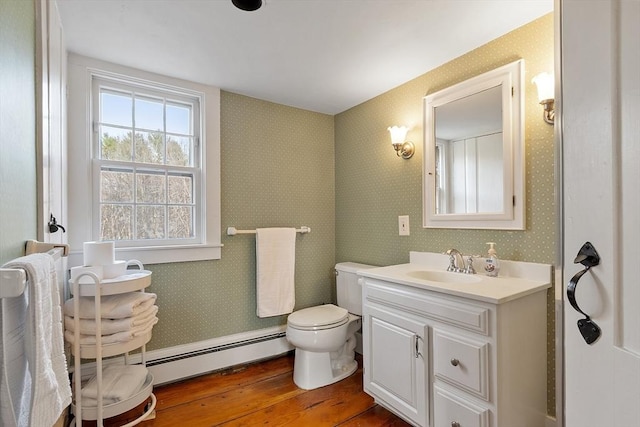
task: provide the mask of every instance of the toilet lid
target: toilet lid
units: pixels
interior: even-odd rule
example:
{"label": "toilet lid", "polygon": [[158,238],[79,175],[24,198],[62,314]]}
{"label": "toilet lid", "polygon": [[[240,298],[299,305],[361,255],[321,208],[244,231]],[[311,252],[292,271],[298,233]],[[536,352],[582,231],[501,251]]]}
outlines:
{"label": "toilet lid", "polygon": [[330,304],[323,305],[304,309],[295,312],[289,315],[287,321],[290,326],[299,329],[326,329],[342,325],[348,321],[348,312],[346,309]]}

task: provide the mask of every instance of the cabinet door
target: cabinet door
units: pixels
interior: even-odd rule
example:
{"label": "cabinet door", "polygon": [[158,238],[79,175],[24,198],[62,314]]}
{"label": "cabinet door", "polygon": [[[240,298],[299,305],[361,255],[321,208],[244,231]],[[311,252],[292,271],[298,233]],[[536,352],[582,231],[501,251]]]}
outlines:
{"label": "cabinet door", "polygon": [[409,317],[395,310],[374,305],[366,304],[364,308],[364,331],[363,335],[364,353],[364,390],[389,409],[421,426],[428,426],[428,413],[427,409],[428,393],[427,368],[428,364],[427,327],[424,322]]}

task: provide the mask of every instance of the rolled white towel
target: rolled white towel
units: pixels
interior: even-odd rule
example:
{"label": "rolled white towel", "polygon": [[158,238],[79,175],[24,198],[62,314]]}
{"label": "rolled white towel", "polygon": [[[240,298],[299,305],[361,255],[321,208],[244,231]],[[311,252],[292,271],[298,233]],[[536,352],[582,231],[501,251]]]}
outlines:
{"label": "rolled white towel", "polygon": [[[156,302],[157,295],[153,293],[139,292],[131,292],[121,294],[104,296],[101,298],[100,317],[105,318],[118,319],[136,316],[146,310]],[[78,317],[85,319],[95,319],[95,302],[94,297],[79,297],[79,310]],[[74,302],[75,298],[71,298],[64,303],[64,315],[74,317]]]}
{"label": "rolled white towel", "polygon": [[[108,335],[101,335],[101,341],[102,345],[111,344],[121,342],[127,342],[137,337],[145,335],[149,333],[154,325],[158,322],[158,318],[154,316],[148,320],[148,322],[142,325],[139,325],[127,331],[117,333]],[[95,345],[97,341],[95,334],[88,335],[80,334],[80,345]],[[75,337],[74,332],[67,330],[64,333],[65,340],[72,344],[75,344]]]}
{"label": "rolled white towel", "polygon": [[[147,371],[146,367],[139,365],[109,365],[103,369],[102,378],[102,385],[103,405],[115,403],[130,398],[141,390],[147,377]],[[97,384],[97,377],[93,376],[82,389],[82,404],[88,406],[97,406],[97,399],[98,395]]]}
{"label": "rolled white towel", "polygon": [[[136,316],[119,319],[112,319],[106,318],[101,320],[101,335],[108,335],[122,332],[126,332],[134,328],[145,324],[158,313],[158,306],[152,305],[142,312],[138,313]],[[95,335],[96,331],[96,323],[95,319],[79,319],[80,329],[80,333],[84,335]],[[64,323],[66,331],[75,332],[75,318],[65,315]]]}

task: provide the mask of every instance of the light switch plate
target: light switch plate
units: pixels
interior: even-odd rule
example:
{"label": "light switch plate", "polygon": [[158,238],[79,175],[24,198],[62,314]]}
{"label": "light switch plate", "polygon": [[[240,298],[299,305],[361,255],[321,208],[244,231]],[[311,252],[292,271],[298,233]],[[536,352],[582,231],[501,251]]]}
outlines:
{"label": "light switch plate", "polygon": [[410,234],[409,221],[409,216],[407,215],[403,215],[398,217],[399,233],[400,236],[409,236]]}

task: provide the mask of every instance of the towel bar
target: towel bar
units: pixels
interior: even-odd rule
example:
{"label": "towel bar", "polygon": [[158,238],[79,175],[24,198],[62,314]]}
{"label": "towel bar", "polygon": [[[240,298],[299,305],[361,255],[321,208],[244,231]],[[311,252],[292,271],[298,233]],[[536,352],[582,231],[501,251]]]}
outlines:
{"label": "towel bar", "polygon": [[23,294],[26,287],[26,273],[23,269],[9,268],[0,268],[0,298],[11,298],[19,296]]}
{"label": "towel bar", "polygon": [[[256,234],[256,230],[239,230],[234,227],[228,227],[227,230],[227,235],[232,236],[236,235],[237,234]],[[306,226],[301,226],[301,228],[297,229],[296,230],[297,233],[305,234],[311,232],[311,228]]]}
{"label": "towel bar", "polygon": [[[26,273],[24,270],[17,268],[0,268],[0,298],[10,298],[17,297],[23,294],[27,283]],[[27,254],[38,252],[45,252],[52,256],[56,260],[62,256],[66,256],[68,252],[68,245],[58,245],[46,244],[41,242],[31,241],[27,241]],[[43,246],[37,246],[29,247],[35,243]],[[35,249],[50,249],[46,251],[39,251]]]}

